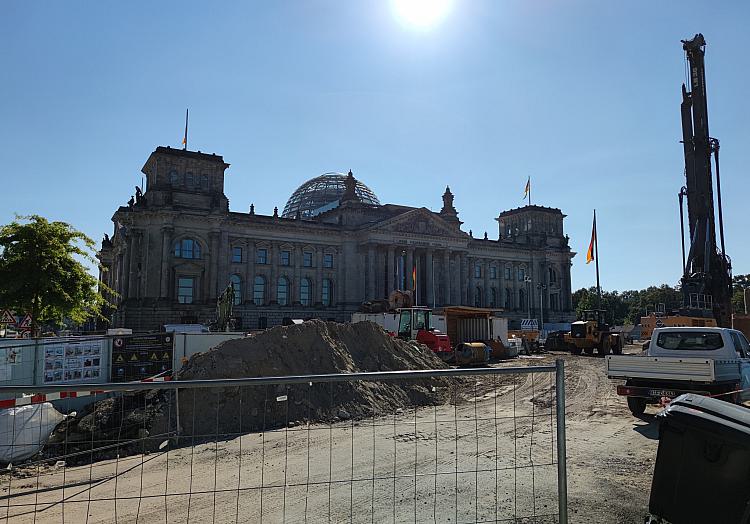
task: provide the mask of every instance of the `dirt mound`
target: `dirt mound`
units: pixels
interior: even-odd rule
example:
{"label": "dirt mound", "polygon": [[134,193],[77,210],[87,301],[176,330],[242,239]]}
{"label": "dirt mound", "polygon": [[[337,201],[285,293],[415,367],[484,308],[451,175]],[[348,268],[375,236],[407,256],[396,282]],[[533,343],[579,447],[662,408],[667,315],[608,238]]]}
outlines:
{"label": "dirt mound", "polygon": [[[180,380],[255,377],[447,368],[446,364],[425,346],[391,337],[382,328],[371,322],[344,324],[312,320],[296,325],[273,328],[252,337],[227,341],[207,352],[193,355],[176,377]],[[367,382],[339,382],[335,383],[217,388],[180,390],[179,410],[183,435],[208,436],[218,434],[226,435],[281,426],[296,421],[356,418],[380,414],[393,413],[396,409],[444,402],[448,394],[449,381],[442,379]]]}

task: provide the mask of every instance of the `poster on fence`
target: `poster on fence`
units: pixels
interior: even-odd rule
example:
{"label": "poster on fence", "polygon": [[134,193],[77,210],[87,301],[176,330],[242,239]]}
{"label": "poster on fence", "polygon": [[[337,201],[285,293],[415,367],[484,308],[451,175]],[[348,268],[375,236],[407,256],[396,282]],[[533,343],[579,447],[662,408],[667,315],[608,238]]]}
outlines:
{"label": "poster on fence", "polygon": [[99,382],[102,377],[102,368],[101,363],[104,340],[83,340],[68,341],[58,344],[44,345],[44,383],[93,382]]}
{"label": "poster on fence", "polygon": [[117,337],[113,338],[112,369],[111,378],[113,382],[137,381],[156,376],[172,369],[173,347],[173,333],[154,334]]}

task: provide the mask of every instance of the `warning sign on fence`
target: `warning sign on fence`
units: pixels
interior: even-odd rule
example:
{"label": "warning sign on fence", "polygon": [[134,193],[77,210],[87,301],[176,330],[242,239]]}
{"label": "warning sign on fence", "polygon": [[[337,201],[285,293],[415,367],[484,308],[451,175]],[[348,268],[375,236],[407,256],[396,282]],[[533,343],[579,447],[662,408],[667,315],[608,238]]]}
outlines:
{"label": "warning sign on fence", "polygon": [[115,337],[113,341],[112,364],[112,371],[111,378],[113,382],[123,382],[140,380],[151,377],[172,369],[173,345],[173,335],[169,332],[160,334],[140,335]]}
{"label": "warning sign on fence", "polygon": [[535,331],[539,328],[537,319],[522,319],[521,322],[521,329],[524,331]]}

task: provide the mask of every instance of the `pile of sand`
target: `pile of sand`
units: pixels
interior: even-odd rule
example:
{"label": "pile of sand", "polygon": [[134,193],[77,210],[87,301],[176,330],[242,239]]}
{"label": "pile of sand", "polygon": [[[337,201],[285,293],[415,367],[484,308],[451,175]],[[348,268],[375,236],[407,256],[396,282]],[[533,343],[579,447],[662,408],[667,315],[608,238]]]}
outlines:
{"label": "pile of sand", "polygon": [[[371,322],[344,324],[312,320],[296,325],[273,328],[252,337],[227,341],[207,352],[193,355],[177,376],[177,380],[258,377],[447,368],[446,364],[427,347],[417,343],[404,341],[388,335],[382,328]],[[313,421],[354,418],[393,413],[396,409],[443,403],[447,397],[449,381],[444,379],[413,380],[240,387],[180,390],[179,407],[181,434],[186,435],[208,436],[218,434],[226,435],[276,427],[300,421]]]}

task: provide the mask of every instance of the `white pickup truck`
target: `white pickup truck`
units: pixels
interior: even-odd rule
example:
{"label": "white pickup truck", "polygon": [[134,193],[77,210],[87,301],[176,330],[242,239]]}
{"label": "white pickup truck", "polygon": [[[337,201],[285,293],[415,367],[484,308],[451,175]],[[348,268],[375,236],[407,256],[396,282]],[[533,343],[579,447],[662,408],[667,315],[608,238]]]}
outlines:
{"label": "white pickup truck", "polygon": [[704,395],[714,395],[723,400],[739,403],[750,399],[750,345],[742,332],[733,329],[713,327],[669,327],[655,329],[647,350],[638,355],[609,355],[606,360],[607,374],[610,379],[624,379],[626,384],[617,386],[617,395],[626,396],[630,411],[636,416],[642,415],[648,403],[658,404],[665,399],[672,399],[684,393],[696,393]]}

